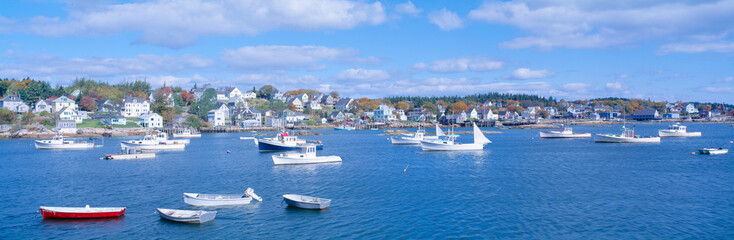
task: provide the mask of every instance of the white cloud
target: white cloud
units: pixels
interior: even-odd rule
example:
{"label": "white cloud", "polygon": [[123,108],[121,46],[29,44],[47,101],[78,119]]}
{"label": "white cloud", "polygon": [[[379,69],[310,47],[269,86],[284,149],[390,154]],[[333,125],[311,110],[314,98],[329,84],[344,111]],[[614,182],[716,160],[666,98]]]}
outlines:
{"label": "white cloud", "polygon": [[419,62],[415,64],[410,68],[411,73],[412,72],[415,72],[424,70],[427,66],[427,64],[423,62]]}
{"label": "white cloud", "polygon": [[587,93],[589,89],[590,88],[594,85],[586,83],[585,83],[569,83],[562,85],[562,89],[578,93]]}
{"label": "white cloud", "polygon": [[108,5],[92,5],[81,7],[73,4],[69,6],[70,11],[65,19],[38,16],[15,28],[15,31],[52,36],[105,35],[126,32],[141,32],[141,37],[135,42],[177,48],[191,45],[201,36],[239,35],[244,34],[252,35],[278,29],[287,29],[307,31],[322,30],[342,30],[351,29],[359,25],[377,25],[386,21],[385,9],[380,2],[368,3],[360,1],[340,0],[279,0],[275,1],[233,0],[212,1],[198,0],[184,0],[180,1],[164,0],[158,0],[147,2],[137,2]]}
{"label": "white cloud", "polygon": [[734,87],[705,87],[701,90],[711,93],[734,93]]}
{"label": "white cloud", "polygon": [[727,78],[720,79],[715,81],[715,83],[731,82],[734,82],[734,77],[725,77]]}
{"label": "white cloud", "polygon": [[414,16],[416,16],[422,12],[423,10],[418,8],[410,1],[404,3],[396,5],[395,10],[399,13]]}
{"label": "white cloud", "polygon": [[619,74],[615,76],[615,78],[620,79],[625,79],[631,77],[627,74],[622,73],[624,74]]}
{"label": "white cloud", "polygon": [[628,89],[630,88],[626,86],[619,82],[608,82],[605,84],[605,88],[610,91],[618,93],[623,93],[627,94],[631,93]]}
{"label": "white cloud", "polygon": [[517,68],[519,69],[514,70],[510,76],[510,78],[515,79],[533,79],[546,78],[551,77],[555,75],[555,73],[548,70],[543,69],[541,70],[533,70],[526,68]]}
{"label": "white cloud", "polygon": [[675,53],[691,53],[714,52],[718,52],[723,53],[730,52],[734,52],[734,42],[710,42],[706,43],[681,43],[667,44],[660,47],[658,53],[662,54]]}
{"label": "white cloud", "polygon": [[446,31],[457,29],[463,27],[463,23],[460,17],[456,13],[449,11],[445,8],[441,9],[443,10],[437,11],[429,12],[428,17],[429,21],[439,27],[439,29]]}
{"label": "white cloud", "polygon": [[464,72],[468,70],[481,72],[486,71],[493,71],[502,69],[504,65],[504,62],[480,57],[474,58],[460,58],[448,59],[436,60],[432,62],[430,66],[428,66],[428,71],[436,73],[441,73]]}
{"label": "white cloud", "polygon": [[523,48],[536,47],[549,49],[558,47],[573,48],[594,48],[624,45],[647,40],[662,39],[668,40],[685,39],[710,39],[725,36],[732,31],[731,25],[721,23],[734,21],[734,1],[724,0],[720,1],[682,2],[658,1],[610,1],[606,2],[584,1],[530,1],[486,2],[477,9],[470,11],[469,18],[493,24],[500,24],[514,26],[529,32],[528,36],[518,38],[499,44],[502,48]]}
{"label": "white cloud", "polygon": [[71,79],[79,77],[97,78],[102,77],[109,77],[129,75],[180,74],[205,69],[213,65],[215,61],[196,55],[157,55],[143,54],[130,58],[91,57],[87,58],[66,58],[50,55],[27,55],[12,53],[4,56],[6,61],[0,63],[0,70],[5,76],[18,78],[31,77],[46,79]]}
{"label": "white cloud", "polygon": [[360,69],[348,69],[343,71],[336,76],[338,79],[351,80],[371,80],[375,81],[384,80],[390,78],[390,74],[382,70]]}
{"label": "white cloud", "polygon": [[299,67],[305,67],[314,70],[322,70],[326,68],[321,63],[328,61],[350,61],[359,59],[357,50],[332,48],[320,46],[293,46],[271,45],[269,46],[248,46],[237,49],[225,49],[221,55],[221,60],[231,67],[239,69],[251,70],[272,69],[285,69]]}

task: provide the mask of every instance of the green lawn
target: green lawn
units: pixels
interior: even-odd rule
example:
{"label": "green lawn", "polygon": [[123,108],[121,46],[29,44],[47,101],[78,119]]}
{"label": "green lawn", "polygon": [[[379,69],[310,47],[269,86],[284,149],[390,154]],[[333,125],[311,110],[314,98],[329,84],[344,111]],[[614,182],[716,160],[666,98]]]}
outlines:
{"label": "green lawn", "polygon": [[95,119],[97,120],[83,120],[83,122],[79,124],[77,124],[77,128],[101,128],[105,126],[100,122],[102,120],[98,119]]}

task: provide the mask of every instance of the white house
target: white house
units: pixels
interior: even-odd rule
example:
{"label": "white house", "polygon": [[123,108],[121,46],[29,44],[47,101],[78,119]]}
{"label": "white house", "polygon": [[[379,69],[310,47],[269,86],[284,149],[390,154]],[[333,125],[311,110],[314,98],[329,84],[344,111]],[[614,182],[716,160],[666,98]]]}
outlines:
{"label": "white house", "polygon": [[73,121],[76,123],[81,123],[83,122],[83,118],[79,113],[79,112],[71,108],[68,107],[60,109],[58,112],[54,113],[58,120],[62,120]]}
{"label": "white house", "polygon": [[145,113],[138,116],[138,125],[148,128],[159,128],[163,127],[163,117],[156,113]]}
{"label": "white house", "polygon": [[482,110],[481,108],[479,119],[484,120],[498,120],[499,118],[500,117],[491,110],[493,109],[487,108],[483,108]]}
{"label": "white house", "polygon": [[246,91],[248,92],[244,93],[243,97],[246,99],[253,99],[257,97],[257,94],[255,92],[251,91]]}
{"label": "white house", "polygon": [[52,103],[49,101],[43,100],[39,100],[39,101],[35,103],[35,106],[33,110],[34,113],[40,113],[44,111],[51,113],[52,111]]}
{"label": "white house", "polygon": [[685,106],[685,111],[689,113],[689,114],[693,113],[697,113],[699,112],[697,108],[692,104],[691,105],[690,103]]}
{"label": "white house", "polygon": [[221,109],[217,109],[213,110],[208,111],[208,122],[214,126],[223,126],[226,124],[225,117],[225,113],[226,112]]}
{"label": "white house", "polygon": [[218,101],[227,102],[228,100],[227,93],[224,91],[217,90],[216,93],[216,100]]}
{"label": "white house", "polygon": [[282,118],[285,122],[286,123],[290,123],[299,122],[305,119],[306,119],[307,115],[289,110],[284,110],[281,115],[281,120]]}
{"label": "white house", "polygon": [[150,103],[146,100],[142,98],[138,98],[131,96],[126,97],[128,98],[123,99],[120,112],[124,117],[137,117],[143,114],[150,112]]}
{"label": "white house", "polygon": [[374,110],[374,114],[373,119],[376,121],[392,121],[396,120],[396,116],[393,114],[394,108],[384,104],[380,104],[377,109]]}
{"label": "white house", "polygon": [[396,116],[396,120],[407,121],[408,119],[404,110],[400,109],[394,111],[394,115]]}
{"label": "white house", "polygon": [[224,118],[230,118],[230,109],[227,104],[221,102],[217,102],[216,105],[216,109],[218,109],[224,112],[225,113]]}
{"label": "white house", "polygon": [[310,101],[307,107],[311,109],[318,110],[322,109],[322,107],[319,101],[315,101],[313,100],[311,101]]}
{"label": "white house", "polygon": [[477,108],[473,108],[468,111],[467,116],[469,118],[479,119],[478,112],[476,109]]}
{"label": "white house", "polygon": [[21,98],[20,98],[16,95],[8,95],[0,101],[0,107],[2,107],[11,111],[18,113],[28,112],[29,110],[29,106],[23,102]]}
{"label": "white house", "polygon": [[227,91],[226,97],[232,99],[230,98],[239,97],[243,97],[243,95],[241,91],[236,87],[228,87],[226,93]]}
{"label": "white house", "polygon": [[56,123],[56,130],[60,133],[75,133],[77,132],[76,123],[74,120],[57,120]]}
{"label": "white house", "polygon": [[303,111],[303,101],[301,101],[301,98],[295,97],[290,97],[287,102],[289,106],[292,105],[293,105],[295,110],[301,112],[299,111]]}

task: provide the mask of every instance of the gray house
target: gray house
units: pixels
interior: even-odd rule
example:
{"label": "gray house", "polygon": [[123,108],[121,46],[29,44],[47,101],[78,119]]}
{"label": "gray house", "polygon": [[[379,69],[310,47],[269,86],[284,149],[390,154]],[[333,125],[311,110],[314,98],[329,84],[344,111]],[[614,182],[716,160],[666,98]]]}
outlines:
{"label": "gray house", "polygon": [[28,112],[30,108],[29,107],[28,105],[23,102],[21,98],[16,95],[8,95],[0,101],[0,107],[7,109],[14,112],[19,113]]}
{"label": "gray house", "polygon": [[45,111],[49,113],[53,112],[52,111],[52,107],[53,105],[51,101],[41,100],[39,100],[39,101],[35,103],[35,106],[33,110],[34,113],[40,113]]}
{"label": "gray house", "polygon": [[336,103],[334,107],[336,110],[343,111],[350,111],[357,108],[355,99],[349,98],[342,98]]}
{"label": "gray house", "polygon": [[346,118],[346,117],[343,112],[339,111],[336,111],[329,114],[328,119],[329,121],[334,122],[341,122],[345,120]]}

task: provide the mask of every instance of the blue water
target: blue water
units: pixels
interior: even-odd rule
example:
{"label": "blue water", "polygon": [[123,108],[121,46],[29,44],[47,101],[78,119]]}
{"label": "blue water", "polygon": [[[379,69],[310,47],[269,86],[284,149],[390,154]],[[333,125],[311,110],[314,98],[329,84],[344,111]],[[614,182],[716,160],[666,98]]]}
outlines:
{"label": "blue water", "polygon": [[[327,135],[304,137],[323,141],[325,148],[319,155],[342,155],[343,164],[273,166],[270,153],[259,153],[252,141],[237,138],[248,134],[206,134],[200,139],[193,139],[185,151],[159,153],[156,159],[128,161],[99,160],[101,155],[118,151],[120,140],[133,138],[105,138],[103,148],[88,150],[47,151],[33,149],[32,140],[0,140],[0,239],[61,238],[200,238],[272,239],[295,238],[319,239],[332,238],[437,238],[458,237],[481,238],[606,238],[621,239],[734,238],[734,154],[707,156],[690,154],[699,147],[724,146],[734,150],[734,128],[721,124],[688,124],[689,130],[704,132],[701,138],[663,139],[661,144],[600,144],[587,139],[563,140],[538,138],[538,130],[500,130],[502,134],[486,134],[492,142],[481,152],[422,152],[419,147],[390,145],[385,136],[376,136],[383,131],[323,131]],[[198,226],[163,221],[154,213],[156,208],[198,209],[186,205],[182,199],[182,192],[219,193],[241,193],[251,186],[265,201],[245,206],[204,209],[219,211],[215,221]],[[123,218],[110,220],[62,221],[43,220],[37,212],[39,206],[125,206],[128,210]],[[293,209],[282,206],[280,195],[289,193],[308,195],[333,199],[331,207],[323,211]],[[621,126],[575,126],[576,132],[619,133]],[[652,135],[665,124],[639,124],[637,134]],[[471,142],[469,134],[460,138]]]}

